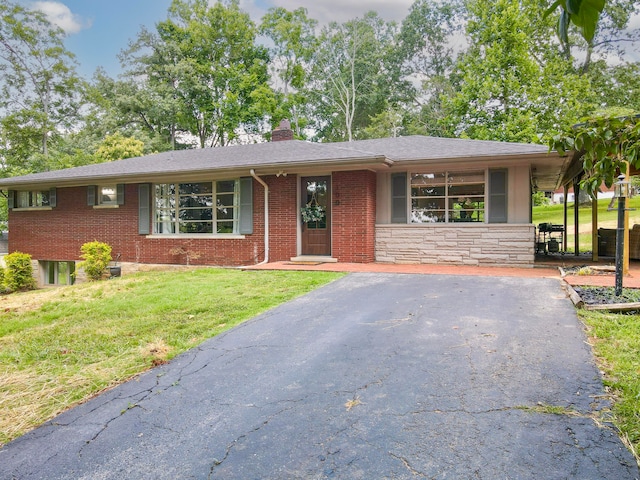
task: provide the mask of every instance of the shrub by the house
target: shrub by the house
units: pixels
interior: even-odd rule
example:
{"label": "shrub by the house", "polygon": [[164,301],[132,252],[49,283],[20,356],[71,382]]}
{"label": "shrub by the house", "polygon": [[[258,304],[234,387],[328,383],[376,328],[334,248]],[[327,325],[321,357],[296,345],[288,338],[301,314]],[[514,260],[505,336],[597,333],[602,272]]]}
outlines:
{"label": "shrub by the house", "polygon": [[7,289],[6,288],[4,284],[4,275],[5,269],[0,264],[0,294],[5,293]]}
{"label": "shrub by the house", "polygon": [[78,267],[83,269],[88,277],[93,280],[100,280],[103,276],[105,270],[112,259],[111,254],[112,249],[111,246],[102,242],[94,241],[83,244],[81,248],[81,258],[84,260],[78,264]]}
{"label": "shrub by the house", "polygon": [[18,291],[31,290],[36,288],[36,282],[33,273],[33,269],[31,255],[19,252],[15,252],[5,256],[4,260],[6,267],[3,274],[4,280],[4,287],[10,291]]}

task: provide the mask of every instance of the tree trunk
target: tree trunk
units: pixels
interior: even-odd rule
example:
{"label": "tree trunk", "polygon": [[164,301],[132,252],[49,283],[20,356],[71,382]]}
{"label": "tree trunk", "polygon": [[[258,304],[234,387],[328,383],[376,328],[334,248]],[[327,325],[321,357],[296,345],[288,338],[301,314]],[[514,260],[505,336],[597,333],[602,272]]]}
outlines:
{"label": "tree trunk", "polygon": [[587,50],[586,56],[581,69],[581,73],[584,75],[588,73],[591,62],[592,55],[593,51],[593,45],[589,43]]}
{"label": "tree trunk", "polygon": [[47,136],[46,128],[43,128],[42,137],[42,151],[45,158],[49,157],[48,156],[48,149],[47,140],[48,134]]}

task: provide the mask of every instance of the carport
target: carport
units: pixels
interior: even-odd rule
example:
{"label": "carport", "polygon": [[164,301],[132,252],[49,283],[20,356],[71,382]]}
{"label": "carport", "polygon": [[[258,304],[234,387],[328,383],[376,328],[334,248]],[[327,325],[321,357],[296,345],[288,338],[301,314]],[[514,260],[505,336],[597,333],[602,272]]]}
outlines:
{"label": "carport", "polygon": [[[569,213],[569,209],[567,201],[569,190],[573,188],[574,198],[573,212],[574,238],[574,256],[580,256],[579,235],[580,230],[579,209],[579,197],[581,189],[580,183],[585,174],[582,158],[584,152],[573,152],[571,160],[567,171],[562,180],[563,195],[565,199],[564,204],[564,216],[563,221],[565,234],[563,237],[563,251],[567,250],[567,232]],[[592,261],[597,262],[599,259],[599,229],[597,203],[595,209],[592,201],[591,207],[592,239]],[[627,274],[629,269],[629,247],[630,243],[629,214],[626,209],[624,219],[624,253],[623,257],[624,263],[624,273]],[[627,164],[627,179],[633,176],[640,174],[640,170]]]}

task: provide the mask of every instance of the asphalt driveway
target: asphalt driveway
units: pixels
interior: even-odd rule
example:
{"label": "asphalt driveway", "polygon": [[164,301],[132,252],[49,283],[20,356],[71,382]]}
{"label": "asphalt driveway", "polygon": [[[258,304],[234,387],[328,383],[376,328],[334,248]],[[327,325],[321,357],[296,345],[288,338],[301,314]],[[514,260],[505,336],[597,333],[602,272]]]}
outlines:
{"label": "asphalt driveway", "polygon": [[602,384],[580,324],[557,279],[500,278],[427,275],[353,274],[260,316],[147,373],[72,410],[0,449],[0,479],[173,479],[330,478],[351,479],[408,478],[465,479],[639,479],[636,463],[611,428],[594,420],[606,405]]}

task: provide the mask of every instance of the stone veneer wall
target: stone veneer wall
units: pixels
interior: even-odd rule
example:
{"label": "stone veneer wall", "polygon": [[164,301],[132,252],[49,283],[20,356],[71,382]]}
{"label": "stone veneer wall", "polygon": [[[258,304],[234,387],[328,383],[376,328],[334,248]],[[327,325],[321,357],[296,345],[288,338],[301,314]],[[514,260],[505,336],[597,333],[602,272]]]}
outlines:
{"label": "stone veneer wall", "polygon": [[376,243],[375,247],[376,261],[403,264],[445,264],[491,266],[533,266],[535,254],[534,249],[534,226],[530,224],[478,224],[468,225],[443,224],[425,225],[376,225]]}

